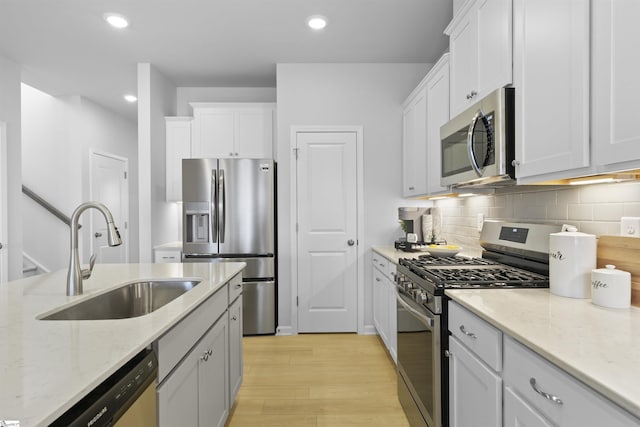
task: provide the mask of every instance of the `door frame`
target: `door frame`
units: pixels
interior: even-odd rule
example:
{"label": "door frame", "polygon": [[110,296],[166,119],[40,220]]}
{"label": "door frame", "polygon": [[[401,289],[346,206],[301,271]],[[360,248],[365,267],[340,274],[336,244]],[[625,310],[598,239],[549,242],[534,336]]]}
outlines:
{"label": "door frame", "polygon": [[7,160],[7,134],[6,129],[7,127],[5,122],[0,121],[0,243],[4,246],[0,250],[0,283],[8,281],[8,250],[9,246],[7,241],[8,237],[8,174],[7,169],[8,165]]}
{"label": "door frame", "polygon": [[359,242],[364,242],[364,173],[363,126],[335,126],[291,125],[290,130],[290,215],[291,275],[291,318],[292,334],[298,334],[299,329],[298,320],[298,307],[297,303],[298,293],[298,234],[296,229],[297,209],[297,163],[296,159],[297,133],[348,132],[356,133],[356,190],[357,194],[356,198],[357,222],[356,232],[357,262],[357,334],[365,334],[364,317],[364,245]]}
{"label": "door frame", "polygon": [[[125,157],[119,156],[102,150],[90,149],[89,152],[89,199],[93,200],[94,189],[93,188],[93,182],[94,156],[97,155],[110,158],[115,160],[124,162],[125,167],[125,171],[127,175],[126,182],[126,190],[127,192],[125,200],[126,204],[127,219],[124,225],[115,224],[118,226],[118,230],[122,238],[122,243],[125,247],[125,261],[127,264],[130,260],[129,230],[130,228],[130,203],[129,199],[130,195],[129,174],[129,159]],[[92,237],[94,228],[93,220],[90,219],[90,235],[89,243],[90,253],[95,253],[94,240]]]}

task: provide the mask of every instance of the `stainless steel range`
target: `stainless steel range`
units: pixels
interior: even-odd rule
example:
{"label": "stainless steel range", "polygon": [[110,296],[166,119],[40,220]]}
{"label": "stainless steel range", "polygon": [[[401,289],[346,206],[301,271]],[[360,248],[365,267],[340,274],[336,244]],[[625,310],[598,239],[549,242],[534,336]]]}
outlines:
{"label": "stainless steel range", "polygon": [[448,348],[447,299],[445,289],[469,289],[548,288],[548,248],[549,234],[560,231],[561,226],[490,221],[485,221],[479,242],[483,248],[482,258],[421,256],[416,259],[400,259],[396,276],[397,304],[398,390],[401,403],[412,427],[448,427],[448,362],[446,354]]}

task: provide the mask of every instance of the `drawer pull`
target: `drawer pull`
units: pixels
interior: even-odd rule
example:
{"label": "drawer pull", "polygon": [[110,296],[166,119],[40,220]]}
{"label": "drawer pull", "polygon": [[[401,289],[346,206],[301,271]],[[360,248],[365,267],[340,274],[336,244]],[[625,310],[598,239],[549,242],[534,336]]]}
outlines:
{"label": "drawer pull", "polygon": [[462,333],[473,339],[477,339],[477,335],[473,333],[466,331],[466,330],[463,324],[459,328]]}
{"label": "drawer pull", "polygon": [[530,384],[534,391],[545,398],[559,405],[563,405],[563,401],[555,395],[549,394],[539,389],[537,385],[536,380],[535,378],[531,377],[530,380]]}

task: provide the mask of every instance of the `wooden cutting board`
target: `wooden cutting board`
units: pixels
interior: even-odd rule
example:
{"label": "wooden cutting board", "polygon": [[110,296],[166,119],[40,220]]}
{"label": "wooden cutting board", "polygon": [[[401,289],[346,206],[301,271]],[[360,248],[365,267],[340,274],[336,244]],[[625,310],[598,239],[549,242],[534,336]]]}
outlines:
{"label": "wooden cutting board", "polygon": [[640,307],[640,238],[635,237],[609,236],[604,235],[599,237],[597,247],[597,267],[602,268],[609,264],[615,265],[617,269],[629,272],[631,273],[632,296],[631,303],[633,306]]}

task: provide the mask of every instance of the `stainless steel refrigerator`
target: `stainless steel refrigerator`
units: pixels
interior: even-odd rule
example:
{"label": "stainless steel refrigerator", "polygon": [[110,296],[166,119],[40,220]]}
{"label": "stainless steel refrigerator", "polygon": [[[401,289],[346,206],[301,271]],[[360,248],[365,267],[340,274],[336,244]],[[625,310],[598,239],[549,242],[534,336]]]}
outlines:
{"label": "stainless steel refrigerator", "polygon": [[276,302],[275,220],[275,163],[269,159],[184,159],[182,163],[183,223],[183,262],[209,262],[242,261],[248,265],[243,272],[243,335],[275,334]]}

